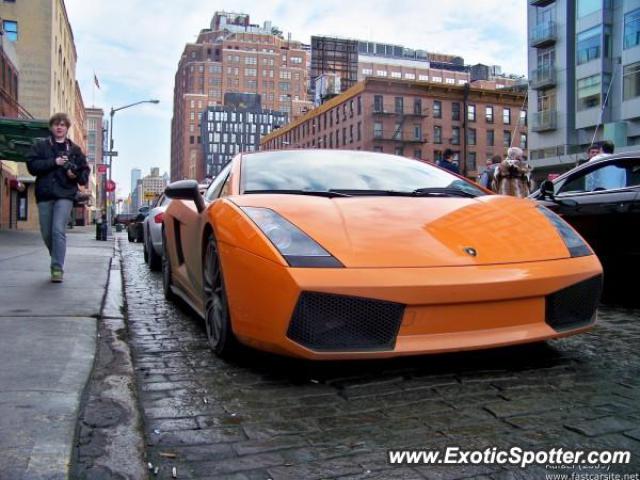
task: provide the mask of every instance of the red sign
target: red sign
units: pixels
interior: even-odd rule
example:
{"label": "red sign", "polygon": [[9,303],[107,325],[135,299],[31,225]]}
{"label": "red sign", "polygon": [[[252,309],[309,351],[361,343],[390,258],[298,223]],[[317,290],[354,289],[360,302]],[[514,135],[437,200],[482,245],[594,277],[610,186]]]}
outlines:
{"label": "red sign", "polygon": [[107,180],[105,187],[105,190],[108,192],[114,192],[116,189],[116,183],[112,180]]}
{"label": "red sign", "polygon": [[559,177],[561,175],[557,173],[549,173],[547,179],[551,181],[552,181]]}
{"label": "red sign", "polygon": [[105,164],[98,164],[97,167],[97,172],[100,174],[106,174],[107,172],[107,165]]}

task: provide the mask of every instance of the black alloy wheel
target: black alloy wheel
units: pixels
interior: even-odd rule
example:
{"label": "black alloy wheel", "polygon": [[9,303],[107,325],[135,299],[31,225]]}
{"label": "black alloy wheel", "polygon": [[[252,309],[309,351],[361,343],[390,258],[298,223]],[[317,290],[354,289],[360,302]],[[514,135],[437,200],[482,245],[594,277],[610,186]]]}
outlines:
{"label": "black alloy wheel", "polygon": [[[147,263],[152,271],[158,271],[162,269],[162,256],[157,254],[149,236],[149,240],[145,242],[145,246],[147,253],[148,259]],[[163,247],[164,249],[164,242]]]}
{"label": "black alloy wheel", "polygon": [[205,306],[205,322],[209,346],[215,354],[221,357],[230,357],[237,349],[238,345],[232,330],[227,296],[216,241],[211,235],[206,246],[203,274],[203,290]]}
{"label": "black alloy wheel", "polygon": [[171,288],[172,282],[172,277],[171,266],[169,258],[168,249],[166,240],[166,236],[164,228],[162,232],[163,244],[162,267],[162,283],[165,299],[172,300],[176,297]]}

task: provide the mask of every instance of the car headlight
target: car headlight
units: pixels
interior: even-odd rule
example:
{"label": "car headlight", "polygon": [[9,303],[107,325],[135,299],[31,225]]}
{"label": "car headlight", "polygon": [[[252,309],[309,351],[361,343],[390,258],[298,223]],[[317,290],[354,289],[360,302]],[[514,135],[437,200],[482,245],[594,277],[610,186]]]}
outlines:
{"label": "car headlight", "polygon": [[591,255],[593,254],[592,250],[567,222],[566,222],[559,216],[544,206],[538,206],[539,211],[552,223],[563,240],[570,253],[571,257],[577,257]]}
{"label": "car headlight", "polygon": [[297,227],[269,208],[250,207],[239,207],[258,226],[285,259],[291,267],[327,267],[338,268],[343,266],[340,262],[315,241]]}

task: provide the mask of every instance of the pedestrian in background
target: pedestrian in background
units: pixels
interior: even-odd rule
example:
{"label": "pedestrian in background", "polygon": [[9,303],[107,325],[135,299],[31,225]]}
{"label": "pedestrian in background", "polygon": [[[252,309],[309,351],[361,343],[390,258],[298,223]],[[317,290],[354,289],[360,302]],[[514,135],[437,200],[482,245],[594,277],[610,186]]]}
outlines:
{"label": "pedestrian in background", "polygon": [[492,189],[493,185],[493,181],[496,169],[502,160],[501,155],[495,155],[489,160],[487,160],[486,168],[482,174],[479,181],[480,185],[488,189]]}
{"label": "pedestrian in background", "polygon": [[63,273],[66,250],[66,227],[74,202],[78,194],[78,185],[87,185],[90,171],[84,152],[67,137],[71,123],[67,113],[56,113],[49,119],[50,137],[35,142],[27,156],[27,167],[30,173],[36,177],[35,192],[39,215],[41,235],[51,255],[51,281],[58,283],[63,281]]}
{"label": "pedestrian in background", "polygon": [[531,190],[531,168],[523,158],[523,151],[517,147],[512,147],[508,149],[507,158],[499,164],[495,171],[493,185],[493,191],[499,194],[523,198],[527,197]]}
{"label": "pedestrian in background", "polygon": [[456,174],[459,174],[459,168],[457,164],[453,162],[453,158],[454,154],[451,149],[445,149],[442,160],[437,161],[437,165],[440,167],[450,171]]}

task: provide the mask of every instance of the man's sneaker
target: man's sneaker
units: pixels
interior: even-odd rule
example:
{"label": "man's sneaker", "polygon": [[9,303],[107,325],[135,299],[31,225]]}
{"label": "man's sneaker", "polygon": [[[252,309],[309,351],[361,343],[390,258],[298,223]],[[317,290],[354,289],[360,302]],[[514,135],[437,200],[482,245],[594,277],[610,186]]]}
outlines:
{"label": "man's sneaker", "polygon": [[59,268],[52,268],[51,271],[51,282],[55,283],[59,283],[63,282],[63,270]]}

